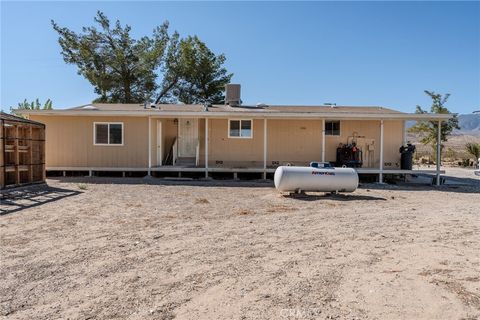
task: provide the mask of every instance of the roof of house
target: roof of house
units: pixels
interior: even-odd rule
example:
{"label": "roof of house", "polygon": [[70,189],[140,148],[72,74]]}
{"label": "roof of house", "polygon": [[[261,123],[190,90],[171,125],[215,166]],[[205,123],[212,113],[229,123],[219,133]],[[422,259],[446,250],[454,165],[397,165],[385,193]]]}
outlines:
{"label": "roof of house", "polygon": [[[269,105],[247,106],[245,105],[234,107],[227,105],[210,105],[207,111],[214,112],[288,112],[303,112],[307,113],[316,112],[326,112],[328,113],[333,112],[337,113],[346,112],[377,113],[383,114],[388,113],[403,113],[395,110],[377,106],[305,106],[283,105]],[[145,108],[144,104],[89,104],[65,110],[90,110],[113,111],[135,111],[156,110],[160,111],[195,112],[200,112],[205,111],[205,105],[185,104],[159,104],[153,105],[155,108]]]}
{"label": "roof of house", "polygon": [[2,111],[0,113],[0,120],[2,120],[10,122],[18,122],[23,123],[32,124],[40,126],[45,126],[45,125],[39,122],[16,116],[11,114],[8,114]]}
{"label": "roof of house", "polygon": [[149,116],[194,117],[206,117],[210,118],[239,116],[265,118],[296,118],[300,119],[315,118],[362,119],[360,118],[375,119],[432,119],[445,120],[451,118],[452,114],[419,114],[405,113],[379,106],[327,106],[323,105],[317,106],[273,105],[262,105],[251,106],[245,105],[233,107],[228,105],[210,105],[208,106],[196,104],[153,104],[149,106],[142,104],[115,104],[93,103],[67,109],[43,110],[18,110],[23,114],[62,115],[82,116],[80,115],[90,116],[94,115],[103,116],[113,115],[120,116]]}

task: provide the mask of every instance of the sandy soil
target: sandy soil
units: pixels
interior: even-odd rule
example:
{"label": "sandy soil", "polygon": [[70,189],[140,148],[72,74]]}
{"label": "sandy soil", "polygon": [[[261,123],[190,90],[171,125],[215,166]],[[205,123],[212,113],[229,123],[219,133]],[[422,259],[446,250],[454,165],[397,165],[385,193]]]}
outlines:
{"label": "sandy soil", "polygon": [[36,186],[2,199],[3,214],[0,218],[0,316],[10,319],[298,319],[478,319],[480,315],[480,187],[444,186],[440,188],[366,185],[349,196],[326,196],[316,193],[304,198],[291,198],[278,194],[269,183],[248,183],[162,182],[158,180],[126,179],[72,179],[48,180],[49,187]]}
{"label": "sandy soil", "polygon": [[[480,176],[475,175],[474,171],[479,169],[469,167],[465,168],[461,167],[441,166],[441,170],[445,170],[445,174],[440,175],[447,178],[447,184],[459,183],[462,184],[471,184],[480,186]],[[433,165],[414,165],[413,168],[415,170],[435,170],[437,166]],[[425,175],[428,176],[433,177],[433,175]]]}

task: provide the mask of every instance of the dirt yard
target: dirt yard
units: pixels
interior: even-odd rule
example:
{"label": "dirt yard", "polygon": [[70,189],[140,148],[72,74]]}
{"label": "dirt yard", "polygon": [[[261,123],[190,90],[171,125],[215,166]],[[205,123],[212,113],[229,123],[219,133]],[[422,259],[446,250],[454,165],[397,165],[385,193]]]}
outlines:
{"label": "dirt yard", "polygon": [[422,185],[417,187],[364,185],[351,195],[327,196],[316,193],[304,198],[291,198],[278,194],[269,183],[170,181],[135,179],[64,178],[48,181],[49,187],[39,186],[7,195],[2,201],[0,220],[0,317],[11,319],[343,319],[479,319],[480,312],[480,187],[448,186],[437,188]]}

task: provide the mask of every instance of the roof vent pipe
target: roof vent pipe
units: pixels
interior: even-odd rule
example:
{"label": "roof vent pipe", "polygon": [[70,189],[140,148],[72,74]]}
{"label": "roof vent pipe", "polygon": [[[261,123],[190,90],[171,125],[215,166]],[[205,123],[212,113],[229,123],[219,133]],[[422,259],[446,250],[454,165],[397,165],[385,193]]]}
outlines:
{"label": "roof vent pipe", "polygon": [[80,109],[89,110],[97,110],[99,109],[92,105],[87,105],[85,106],[84,106]]}
{"label": "roof vent pipe", "polygon": [[148,102],[145,102],[144,105],[144,109],[155,109],[156,107],[156,105],[152,103]]}

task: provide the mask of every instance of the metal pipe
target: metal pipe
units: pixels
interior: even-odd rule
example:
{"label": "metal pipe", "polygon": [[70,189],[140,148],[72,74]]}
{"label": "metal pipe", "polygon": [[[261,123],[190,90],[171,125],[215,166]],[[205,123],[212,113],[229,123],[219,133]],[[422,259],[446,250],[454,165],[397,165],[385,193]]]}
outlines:
{"label": "metal pipe", "polygon": [[325,162],[325,129],[325,120],[323,117],[322,122],[322,137],[321,156],[322,162]]}
{"label": "metal pipe", "polygon": [[266,175],[267,159],[267,147],[268,149],[267,142],[267,120],[265,117],[264,122],[264,141],[263,160],[263,168],[264,170],[263,175],[263,179],[266,179]]}
{"label": "metal pipe", "polygon": [[208,118],[205,118],[205,178],[208,178],[208,154],[209,150],[208,145],[208,133],[209,129],[208,127],[209,123]]}
{"label": "metal pipe", "polygon": [[380,122],[380,164],[379,183],[383,183],[383,175],[384,157],[383,159],[384,153],[384,122],[382,119]]}
{"label": "metal pipe", "polygon": [[148,176],[152,175],[151,174],[151,165],[152,167],[151,158],[151,119],[152,118],[148,117]]}
{"label": "metal pipe", "polygon": [[441,155],[441,125],[442,121],[440,119],[438,122],[437,142],[437,150],[436,173],[436,185],[439,186],[440,186],[440,175]]}

